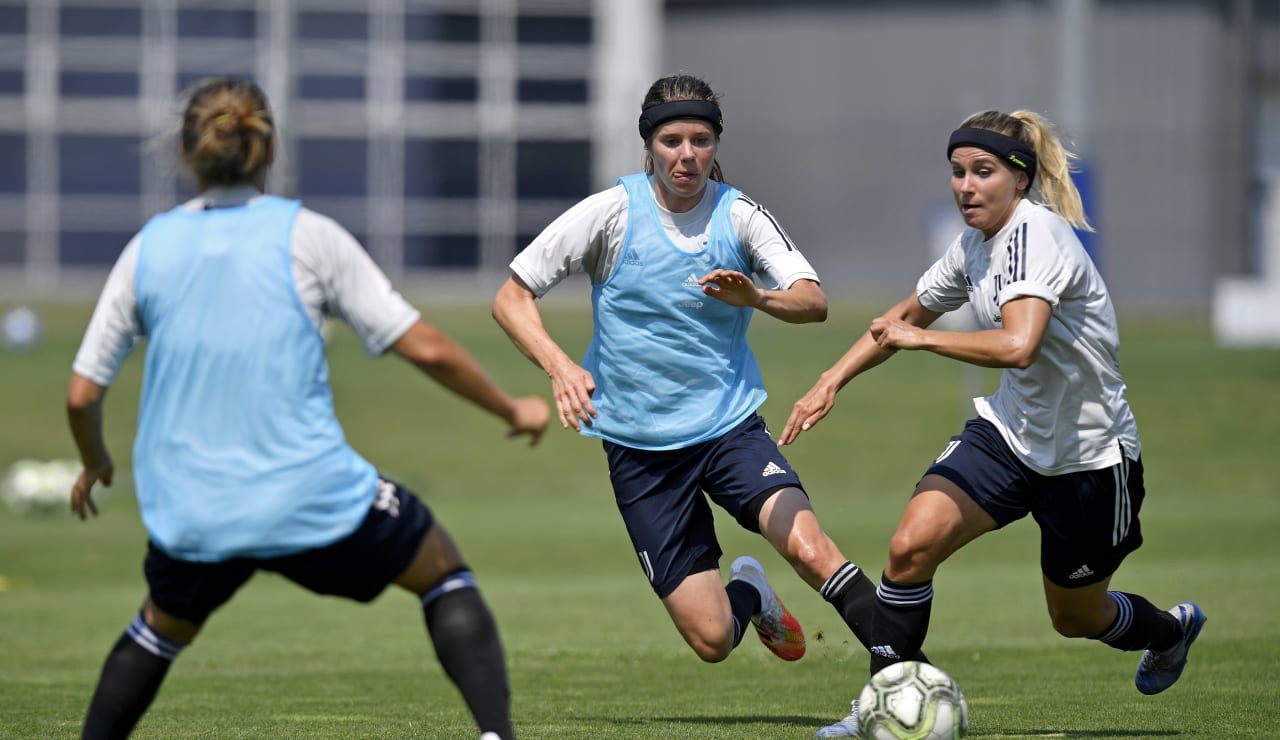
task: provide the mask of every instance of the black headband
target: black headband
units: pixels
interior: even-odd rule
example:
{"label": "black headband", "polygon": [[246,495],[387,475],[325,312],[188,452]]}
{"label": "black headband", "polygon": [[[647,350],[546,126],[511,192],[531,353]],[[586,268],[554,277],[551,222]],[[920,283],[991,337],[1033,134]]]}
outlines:
{"label": "black headband", "polygon": [[657,104],[643,110],[639,119],[639,131],[641,138],[646,141],[659,126],[671,120],[682,118],[694,118],[706,121],[711,124],[717,136],[724,130],[719,107],[714,103],[703,100],[680,100]]}
{"label": "black headband", "polygon": [[1012,166],[1026,172],[1030,182],[1034,183],[1038,163],[1035,155],[1027,145],[1011,137],[990,130],[978,128],[959,128],[951,134],[947,150],[948,160],[955,149],[962,147],[975,147],[991,153],[1006,161]]}

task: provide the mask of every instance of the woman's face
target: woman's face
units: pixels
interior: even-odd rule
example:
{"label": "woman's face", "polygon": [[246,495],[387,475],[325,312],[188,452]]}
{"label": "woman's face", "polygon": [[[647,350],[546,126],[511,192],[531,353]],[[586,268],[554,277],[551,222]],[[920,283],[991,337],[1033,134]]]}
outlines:
{"label": "woman's face", "polygon": [[1009,222],[1020,196],[1027,189],[1028,181],[1026,173],[1009,168],[990,152],[974,147],[961,147],[954,150],[950,159],[952,170],[951,184],[955,200],[964,221],[969,226],[982,231],[985,238],[990,239]]}
{"label": "woman's face", "polygon": [[662,206],[673,212],[687,212],[698,203],[702,196],[714,162],[718,144],[714,131],[709,123],[698,119],[677,119],[664,124],[651,136],[649,147],[655,174],[660,186],[657,190],[657,196]]}

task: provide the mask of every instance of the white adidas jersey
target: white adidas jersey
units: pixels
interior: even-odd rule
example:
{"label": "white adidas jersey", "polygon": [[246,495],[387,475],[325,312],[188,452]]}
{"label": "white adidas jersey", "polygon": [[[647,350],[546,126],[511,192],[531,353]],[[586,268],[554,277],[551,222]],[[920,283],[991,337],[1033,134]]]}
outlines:
{"label": "white adidas jersey", "polygon": [[[618,185],[582,200],[553,221],[510,264],[511,269],[539,298],[570,274],[585,272],[594,284],[604,282],[613,271],[622,248],[627,226],[628,199],[625,186]],[[769,289],[786,289],[798,279],[818,280],[815,271],[766,209],[743,195],[732,203],[730,214],[731,223],[751,265]],[[706,246],[710,222],[719,188],[719,182],[709,179],[703,198],[693,209],[682,213],[668,211],[655,202],[660,219],[672,243],[686,252],[699,252]]]}
{"label": "white adidas jersey", "polygon": [[1071,227],[1064,219],[1041,205],[1024,200],[1019,203],[1009,223],[989,241],[977,229],[965,228],[944,254],[919,280],[915,289],[922,304],[933,311],[951,311],[969,302],[980,330],[1001,327],[1001,306],[1017,297],[1034,296],[1050,303],[1053,312],[1038,357],[1028,369],[1005,368],[995,395],[973,399],[978,414],[993,423],[1016,454],[1032,469],[1048,476],[1104,468],[1120,463],[1123,454],[1134,459],[1141,453],[1137,426],[1128,404],[1118,362],[1119,338],[1115,313],[1104,282]]}

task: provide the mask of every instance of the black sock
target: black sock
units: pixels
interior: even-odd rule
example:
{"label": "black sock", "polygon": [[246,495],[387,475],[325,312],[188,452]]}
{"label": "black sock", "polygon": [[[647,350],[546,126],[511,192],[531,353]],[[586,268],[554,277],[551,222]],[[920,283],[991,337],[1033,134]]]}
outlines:
{"label": "black sock", "polygon": [[[873,625],[877,606],[876,585],[853,563],[846,561],[827,581],[819,590],[820,595],[833,606],[862,645],[870,651],[872,644]],[[929,662],[923,652],[919,651],[910,659],[922,662]]]}
{"label": "black sock", "polygon": [[510,717],[510,694],[503,653],[496,623],[476,588],[472,573],[464,570],[449,575],[437,586],[421,598],[427,627],[439,661],[446,673],[458,688],[482,733],[495,732],[504,740],[510,740],[515,737]]}
{"label": "black sock", "polygon": [[1094,638],[1114,648],[1125,651],[1148,649],[1159,651],[1172,647],[1182,636],[1181,623],[1169,613],[1161,611],[1140,595],[1121,592],[1107,592],[1119,608],[1116,620],[1100,635]]}
{"label": "black sock", "polygon": [[185,646],[160,636],[148,627],[140,613],[107,656],[82,729],[82,739],[89,740],[127,738],[155,697],[172,662]]}
{"label": "black sock", "polygon": [[897,583],[882,575],[882,579],[877,591],[876,610],[873,623],[870,667],[872,676],[889,665],[909,659],[920,652],[928,629],[933,593],[931,579],[921,583],[911,584]]}
{"label": "black sock", "polygon": [[738,646],[745,632],[745,628],[751,617],[761,611],[761,596],[755,587],[742,580],[732,580],[727,583],[725,588],[730,604],[734,622],[733,647]]}

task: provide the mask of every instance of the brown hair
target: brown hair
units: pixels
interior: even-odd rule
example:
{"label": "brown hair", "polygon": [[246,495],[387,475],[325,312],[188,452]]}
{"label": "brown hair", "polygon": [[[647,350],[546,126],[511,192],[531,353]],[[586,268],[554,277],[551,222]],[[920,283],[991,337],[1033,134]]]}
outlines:
{"label": "brown hair", "polygon": [[1074,227],[1086,231],[1094,231],[1088,222],[1080,195],[1070,177],[1072,161],[1078,158],[1076,154],[1066,149],[1048,120],[1032,111],[1020,110],[1009,113],[989,110],[971,115],[962,122],[961,127],[985,129],[1013,138],[1030,147],[1038,160],[1037,181],[1028,186],[1028,191],[1034,187],[1038,188],[1045,206],[1062,217]]}
{"label": "brown hair", "polygon": [[275,129],[266,94],[253,82],[229,78],[217,78],[201,82],[190,96],[182,118],[181,142],[184,161],[203,185],[232,185],[255,181],[273,161]]}
{"label": "brown hair", "polygon": [[[642,102],[642,111],[663,103],[686,100],[703,100],[719,106],[720,98],[705,81],[691,75],[681,73],[658,79],[651,85]],[[652,155],[649,149],[650,141],[645,141],[644,171],[649,174],[653,174],[654,168]],[[712,168],[709,178],[725,183],[722,169],[717,159],[713,159]],[[719,141],[719,133],[715,137]]]}

